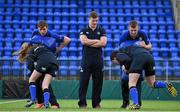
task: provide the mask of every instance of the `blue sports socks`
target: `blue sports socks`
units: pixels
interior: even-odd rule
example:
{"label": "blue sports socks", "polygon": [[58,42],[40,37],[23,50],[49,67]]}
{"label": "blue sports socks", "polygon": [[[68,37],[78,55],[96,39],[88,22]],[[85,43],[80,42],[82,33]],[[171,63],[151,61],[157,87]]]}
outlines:
{"label": "blue sports socks", "polygon": [[29,89],[31,97],[31,101],[35,102],[36,100],[36,87],[35,82],[30,82]]}
{"label": "blue sports socks", "polygon": [[166,83],[161,81],[155,81],[154,84],[154,88],[166,88]]}
{"label": "blue sports socks", "polygon": [[50,95],[49,91],[50,90],[46,88],[45,90],[44,88],[44,95],[43,93],[44,97],[44,105],[48,104],[49,102]]}
{"label": "blue sports socks", "polygon": [[136,87],[134,86],[132,86],[132,88],[131,86],[129,90],[130,94],[131,98],[132,98],[133,104],[138,104],[138,92]]}

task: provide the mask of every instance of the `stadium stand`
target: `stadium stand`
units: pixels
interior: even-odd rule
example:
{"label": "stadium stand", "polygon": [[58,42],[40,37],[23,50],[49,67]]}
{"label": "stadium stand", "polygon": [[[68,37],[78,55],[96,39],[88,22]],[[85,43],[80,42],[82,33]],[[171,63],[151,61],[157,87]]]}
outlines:
{"label": "stadium stand", "polygon": [[[106,60],[109,57],[111,52],[118,47],[119,37],[122,31],[127,29],[127,22],[133,19],[137,20],[140,24],[142,29],[148,32],[148,36],[150,37],[153,47],[152,52],[155,58],[168,59],[172,59],[172,64],[169,64],[170,76],[179,76],[176,70],[180,71],[180,69],[173,60],[174,58],[179,59],[180,53],[179,49],[180,47],[180,30],[175,31],[175,26],[173,18],[172,7],[170,0],[106,0],[84,0],[86,1],[80,0],[1,0],[0,15],[0,55],[2,59],[6,59],[12,57],[12,52],[16,51],[20,46],[23,41],[29,41],[31,34],[32,30],[36,28],[37,21],[42,19],[46,20],[49,25],[49,29],[52,29],[53,31],[62,35],[69,35],[72,41],[68,48],[64,48],[59,55],[59,59],[65,58],[63,60],[70,61],[70,66],[68,63],[61,61],[60,66],[59,72],[60,76],[73,75],[77,75],[79,69],[80,63],[77,63],[82,54],[81,52],[82,46],[80,43],[78,34],[80,28],[84,27],[88,21],[88,17],[87,16],[90,11],[94,10],[98,12],[100,16],[100,22],[105,29],[106,29],[108,41],[106,48],[104,50],[104,55]],[[1,65],[1,73],[6,76],[10,74],[16,75],[20,75],[22,67],[18,64],[13,61],[13,65],[5,64]],[[159,64],[156,65],[158,75],[164,74],[161,69],[163,66]],[[116,68],[114,68],[112,73],[119,75]],[[8,73],[10,68],[12,69],[13,73]],[[171,68],[175,67],[175,69]]]}

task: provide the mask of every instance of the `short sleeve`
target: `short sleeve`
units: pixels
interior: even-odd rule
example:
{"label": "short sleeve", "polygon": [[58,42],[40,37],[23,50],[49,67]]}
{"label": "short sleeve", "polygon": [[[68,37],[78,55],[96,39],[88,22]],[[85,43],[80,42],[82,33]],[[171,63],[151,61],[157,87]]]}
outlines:
{"label": "short sleeve", "polygon": [[104,28],[101,28],[101,36],[106,36],[106,32]]}
{"label": "short sleeve", "polygon": [[83,27],[80,31],[80,35],[86,35],[86,29],[84,28]]}
{"label": "short sleeve", "polygon": [[146,45],[150,43],[150,39],[148,38],[147,33],[146,34],[143,30],[142,34],[143,32],[144,40]]}

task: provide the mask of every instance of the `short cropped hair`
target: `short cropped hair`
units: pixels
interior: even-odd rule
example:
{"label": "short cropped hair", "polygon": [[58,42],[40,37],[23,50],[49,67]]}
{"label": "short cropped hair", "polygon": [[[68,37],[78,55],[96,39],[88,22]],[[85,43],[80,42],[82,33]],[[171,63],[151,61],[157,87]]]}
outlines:
{"label": "short cropped hair", "polygon": [[129,27],[136,28],[134,27],[138,26],[138,22],[135,20],[133,20],[129,22]]}
{"label": "short cropped hair", "polygon": [[47,25],[46,21],[42,20],[38,22],[37,26],[38,28],[41,27],[39,28],[48,27],[48,23]]}
{"label": "short cropped hair", "polygon": [[98,18],[98,14],[94,11],[91,11],[89,15],[89,18]]}

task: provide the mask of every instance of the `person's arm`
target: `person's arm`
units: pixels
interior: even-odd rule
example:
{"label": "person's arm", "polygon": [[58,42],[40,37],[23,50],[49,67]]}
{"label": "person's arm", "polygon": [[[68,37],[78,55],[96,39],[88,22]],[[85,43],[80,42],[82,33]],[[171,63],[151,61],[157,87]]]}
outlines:
{"label": "person's arm", "polygon": [[141,46],[148,50],[151,50],[152,46],[152,45],[146,33],[144,31],[142,32],[144,37],[144,41],[143,41],[139,43],[140,45]]}
{"label": "person's arm", "polygon": [[119,48],[122,48],[124,46],[124,42],[127,40],[128,32],[129,31],[124,31],[120,37],[119,40]]}
{"label": "person's arm", "polygon": [[99,39],[101,40],[96,41],[98,42],[89,46],[91,47],[105,47],[107,42],[107,40],[106,36],[103,36]]}
{"label": "person's arm", "polygon": [[95,39],[88,39],[86,35],[80,35],[80,40],[83,45],[90,46],[97,43],[99,40]]}
{"label": "person's arm", "polygon": [[69,37],[65,36],[64,35],[64,39],[62,43],[61,43],[59,47],[56,47],[56,53],[57,53],[63,48],[67,45],[68,45],[71,40]]}
{"label": "person's arm", "polygon": [[97,43],[91,45],[91,47],[105,47],[107,42],[106,32],[104,28],[101,27],[100,30],[100,40],[97,41]]}
{"label": "person's arm", "polygon": [[152,44],[150,42],[146,45],[144,41],[140,41],[142,42],[139,42],[139,45],[143,47],[148,50],[151,50],[152,46]]}

